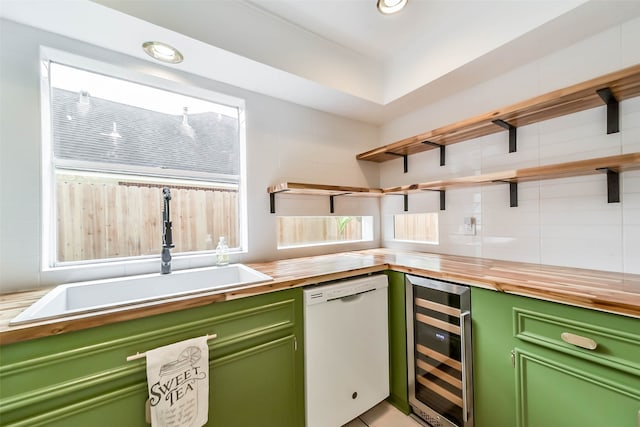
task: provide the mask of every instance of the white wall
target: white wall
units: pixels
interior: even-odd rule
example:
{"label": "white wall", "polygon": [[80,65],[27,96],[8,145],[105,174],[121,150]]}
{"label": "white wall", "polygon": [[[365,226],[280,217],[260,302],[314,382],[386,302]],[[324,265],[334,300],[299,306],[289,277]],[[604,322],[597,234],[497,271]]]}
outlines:
{"label": "white wall", "polygon": [[[452,254],[635,273],[640,273],[640,171],[621,173],[621,203],[607,204],[605,174],[519,184],[519,207],[510,208],[508,186],[496,185],[446,191],[446,210],[440,213],[440,245],[403,244],[392,241],[392,216],[402,212],[402,197],[386,198],[382,201],[383,245]],[[621,133],[606,135],[606,108],[602,107],[523,127],[518,129],[518,152],[509,154],[507,133],[503,132],[447,147],[445,167],[439,167],[439,152],[434,150],[409,157],[409,174],[402,174],[402,160],[382,163],[380,180],[383,187],[430,181],[448,177],[463,176],[640,151],[640,97],[621,102]],[[388,123],[381,130],[382,143],[388,143],[560,88],[640,63],[640,19],[636,18],[560,51]],[[409,212],[439,212],[437,192],[409,196]],[[463,217],[476,217],[477,231],[475,236],[463,235]]]}
{"label": "white wall", "polygon": [[[250,262],[379,246],[378,231],[370,243],[336,245],[300,250],[276,251],[276,216],[269,213],[268,185],[287,180],[291,181],[378,187],[378,165],[356,162],[354,153],[362,151],[378,138],[378,127],[324,113],[138,60],[73,40],[4,20],[0,24],[0,228],[0,292],[27,289],[73,281],[136,273],[153,272],[159,270],[159,259],[112,266],[82,267],[43,272],[41,266],[41,202],[39,46],[43,45],[101,61],[246,99],[249,236],[249,254],[232,255],[231,262]],[[282,196],[277,198],[278,214],[308,213],[306,214],[329,214],[329,201],[326,197]],[[379,199],[345,199],[336,200],[336,214],[374,214],[378,230]],[[213,255],[201,257],[173,257],[174,269],[213,264]]]}

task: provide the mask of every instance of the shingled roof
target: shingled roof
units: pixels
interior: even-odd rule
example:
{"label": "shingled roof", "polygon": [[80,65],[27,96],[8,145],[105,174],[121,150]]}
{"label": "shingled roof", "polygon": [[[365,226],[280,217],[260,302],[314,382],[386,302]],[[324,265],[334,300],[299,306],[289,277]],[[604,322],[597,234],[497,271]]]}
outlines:
{"label": "shingled roof", "polygon": [[[97,98],[90,97],[89,106],[78,103],[80,94],[53,87],[51,98],[51,112],[54,153],[57,158],[202,172],[238,176],[240,172],[238,133],[238,119],[211,112],[188,114],[188,122],[191,130],[182,125],[183,115],[172,115]],[[109,135],[113,128],[113,122],[117,125],[118,138]]]}

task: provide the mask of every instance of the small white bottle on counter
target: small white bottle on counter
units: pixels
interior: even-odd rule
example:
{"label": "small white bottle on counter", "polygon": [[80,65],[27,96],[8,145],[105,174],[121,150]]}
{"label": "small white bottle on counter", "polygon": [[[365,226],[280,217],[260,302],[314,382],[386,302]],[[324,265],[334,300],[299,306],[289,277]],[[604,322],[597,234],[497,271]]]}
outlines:
{"label": "small white bottle on counter", "polygon": [[216,248],[216,254],[217,260],[216,264],[219,266],[223,266],[229,264],[228,246],[225,240],[225,236],[220,236],[218,244]]}

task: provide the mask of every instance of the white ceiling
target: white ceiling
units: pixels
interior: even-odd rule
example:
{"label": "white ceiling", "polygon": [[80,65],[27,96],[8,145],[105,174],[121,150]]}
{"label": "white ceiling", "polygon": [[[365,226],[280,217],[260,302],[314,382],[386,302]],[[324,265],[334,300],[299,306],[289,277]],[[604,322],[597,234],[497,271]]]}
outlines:
{"label": "white ceiling", "polygon": [[171,67],[293,102],[376,124],[382,124],[425,104],[550,53],[640,14],[640,1],[616,0],[410,0],[406,9],[396,15],[384,16],[375,9],[376,0],[161,0],[0,0],[0,16],[9,19],[149,61],[140,48],[142,42],[152,39],[164,41],[179,48],[185,56],[185,62]]}

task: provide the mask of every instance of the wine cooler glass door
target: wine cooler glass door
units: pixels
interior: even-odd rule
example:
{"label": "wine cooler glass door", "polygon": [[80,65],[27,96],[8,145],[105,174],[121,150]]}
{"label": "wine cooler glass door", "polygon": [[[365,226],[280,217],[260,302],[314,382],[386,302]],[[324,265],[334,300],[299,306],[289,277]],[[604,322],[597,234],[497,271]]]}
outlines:
{"label": "wine cooler glass door", "polygon": [[[454,292],[450,289],[436,289],[423,284],[412,285],[411,318],[414,345],[407,356],[413,357],[412,364],[413,381],[411,397],[418,408],[427,407],[432,416],[426,420],[437,426],[433,421],[442,421],[441,425],[446,426],[452,425],[468,427],[472,424],[469,419],[470,365],[470,346],[467,347],[470,337],[469,297],[468,288],[453,285],[460,293]],[[437,419],[431,419],[435,411]],[[448,285],[448,283],[438,282],[439,285]]]}

